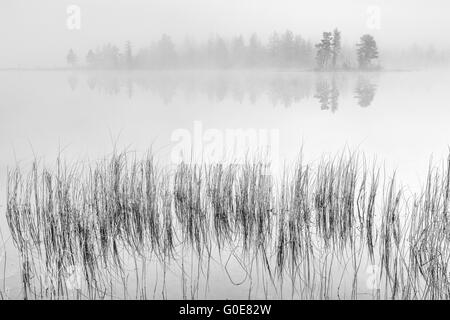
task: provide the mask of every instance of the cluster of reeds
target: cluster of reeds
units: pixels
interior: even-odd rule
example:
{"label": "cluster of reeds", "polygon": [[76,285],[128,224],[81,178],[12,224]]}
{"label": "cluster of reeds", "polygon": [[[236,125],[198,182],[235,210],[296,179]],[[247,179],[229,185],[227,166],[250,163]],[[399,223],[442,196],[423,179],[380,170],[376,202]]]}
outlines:
{"label": "cluster of reeds", "polygon": [[[128,266],[134,265],[135,277],[140,283],[136,289],[135,298],[147,298],[148,262],[162,264],[164,285],[169,266],[181,262],[179,277],[182,281],[183,297],[187,297],[186,278],[191,280],[191,297],[198,296],[202,275],[208,283],[211,259],[224,253],[228,254],[225,271],[231,258],[236,259],[246,274],[245,281],[250,282],[249,297],[259,276],[266,297],[271,292],[282,298],[287,277],[292,298],[341,298],[341,292],[354,299],[367,292],[376,298],[411,299],[418,298],[445,299],[449,297],[448,262],[450,258],[448,217],[450,190],[450,157],[442,171],[431,167],[423,190],[409,197],[399,188],[394,175],[381,177],[379,167],[374,163],[369,164],[363,156],[345,152],[336,157],[324,159],[316,164],[304,164],[301,159],[293,168],[286,167],[279,178],[271,173],[265,161],[248,161],[242,164],[180,164],[171,169],[159,167],[150,153],[142,159],[122,153],[91,165],[68,165],[58,159],[55,169],[51,170],[35,162],[25,174],[20,167],[8,171],[7,218],[12,237],[21,257],[23,294],[25,298],[101,298],[117,296],[117,279],[122,279],[123,291],[127,291]],[[360,280],[367,265],[378,266],[380,270],[373,279],[373,288],[364,288]],[[187,273],[186,254],[191,265],[191,275]],[[75,275],[77,282],[74,290],[69,279]],[[171,296],[163,289],[162,297]]]}

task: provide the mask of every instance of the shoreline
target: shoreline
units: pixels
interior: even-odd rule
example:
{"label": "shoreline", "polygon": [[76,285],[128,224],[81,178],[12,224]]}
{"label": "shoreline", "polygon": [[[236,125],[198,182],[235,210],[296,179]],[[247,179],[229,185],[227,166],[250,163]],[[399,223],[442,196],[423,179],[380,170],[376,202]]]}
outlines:
{"label": "shoreline", "polygon": [[325,70],[303,69],[287,69],[265,68],[250,68],[237,69],[235,68],[223,69],[191,68],[156,69],[145,68],[141,69],[124,69],[102,68],[98,68],[94,69],[90,68],[74,68],[58,67],[54,68],[48,67],[44,67],[40,68],[0,68],[0,72],[15,71],[61,71],[84,72],[117,72],[124,73],[143,72],[150,73],[173,72],[215,72],[219,73],[236,72],[262,72],[285,73],[319,73],[317,74],[326,73],[379,73],[402,72],[413,72],[429,70],[435,70],[433,69],[380,69],[375,70],[347,69]]}

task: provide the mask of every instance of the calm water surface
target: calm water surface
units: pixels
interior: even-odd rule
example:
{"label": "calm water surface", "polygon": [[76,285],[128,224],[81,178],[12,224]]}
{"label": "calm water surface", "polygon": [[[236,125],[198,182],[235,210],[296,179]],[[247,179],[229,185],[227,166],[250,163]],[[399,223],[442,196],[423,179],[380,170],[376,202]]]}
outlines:
{"label": "calm water surface", "polygon": [[[302,147],[306,161],[313,163],[325,154],[334,154],[346,148],[363,152],[369,158],[375,157],[389,170],[396,170],[400,181],[412,191],[422,182],[431,156],[439,161],[444,159],[450,145],[450,106],[448,100],[450,89],[450,71],[387,72],[383,73],[353,73],[263,72],[134,72],[2,71],[0,76],[0,223],[5,247],[0,252],[3,256],[0,269],[2,278],[6,251],[6,284],[12,293],[19,287],[20,279],[17,253],[10,239],[5,219],[6,170],[17,163],[27,165],[36,157],[43,162],[53,164],[59,152],[70,161],[96,160],[108,154],[114,149],[143,152],[151,147],[163,162],[169,161],[174,143],[170,137],[178,129],[194,130],[195,123],[201,123],[203,130],[214,129],[221,131],[229,129],[279,130],[279,154],[281,161],[293,161]],[[218,298],[228,297],[247,298],[248,290],[232,284],[223,272],[223,265],[217,263],[217,281],[223,285],[208,291],[207,297]],[[179,297],[179,286],[175,280],[168,285],[173,297]],[[236,280],[243,277],[237,262],[231,261],[236,265],[233,270]]]}

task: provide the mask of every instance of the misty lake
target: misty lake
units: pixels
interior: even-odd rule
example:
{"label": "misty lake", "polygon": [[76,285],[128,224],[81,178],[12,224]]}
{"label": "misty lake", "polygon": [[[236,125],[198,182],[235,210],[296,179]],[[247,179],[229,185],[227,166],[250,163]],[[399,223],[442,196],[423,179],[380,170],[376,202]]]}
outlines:
{"label": "misty lake", "polygon": [[[443,164],[449,152],[450,138],[448,94],[450,90],[450,72],[445,70],[400,72],[341,72],[329,73],[257,71],[195,71],[151,72],[79,71],[0,71],[0,228],[4,244],[0,249],[0,287],[10,297],[23,297],[23,262],[12,239],[6,217],[7,170],[19,166],[28,168],[35,159],[42,165],[54,166],[59,154],[66,162],[95,162],[108,156],[115,150],[144,155],[150,148],[160,164],[173,164],[173,151],[182,133],[190,133],[193,140],[199,134],[204,148],[211,139],[207,134],[220,134],[230,130],[252,130],[256,132],[276,132],[277,155],[281,164],[294,162],[302,150],[304,163],[318,164],[324,156],[333,156],[345,150],[362,153],[368,159],[376,159],[389,177],[395,170],[399,188],[412,194],[424,184],[431,157],[439,165]],[[273,271],[265,272],[265,262],[258,260],[249,268],[250,255],[235,253],[236,248],[226,247],[219,255],[209,254],[211,260],[199,261],[190,251],[184,252],[185,258],[156,262],[150,258],[145,262],[134,258],[134,252],[126,251],[126,269],[118,283],[126,283],[129,292],[124,294],[122,289],[113,288],[113,281],[104,276],[104,283],[111,283],[111,292],[120,297],[188,298],[275,298],[308,297],[308,293],[294,290],[290,279],[278,280]],[[354,275],[344,275],[339,274],[332,287],[330,297],[350,297]],[[364,265],[358,275],[358,297],[372,294],[366,285],[368,261],[362,259]],[[211,243],[211,252],[217,252],[216,243]],[[276,257],[269,255],[267,259],[269,266]],[[317,289],[310,297],[321,295],[321,290]],[[36,271],[31,281],[39,280]]]}

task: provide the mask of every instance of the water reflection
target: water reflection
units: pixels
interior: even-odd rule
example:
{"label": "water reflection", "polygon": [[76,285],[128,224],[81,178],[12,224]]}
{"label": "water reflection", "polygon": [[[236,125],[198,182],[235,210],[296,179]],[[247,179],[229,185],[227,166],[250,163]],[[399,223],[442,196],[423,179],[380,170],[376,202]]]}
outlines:
{"label": "water reflection", "polygon": [[322,111],[323,110],[330,110],[334,113],[338,108],[339,89],[338,89],[336,84],[336,80],[333,78],[330,82],[326,79],[320,79],[316,84],[316,94],[313,96],[318,99]]}
{"label": "water reflection", "polygon": [[77,87],[78,85],[78,77],[74,75],[71,75],[69,76],[67,81],[68,81],[69,86],[73,92]]}
{"label": "water reflection", "polygon": [[[117,95],[123,92],[131,99],[138,91],[147,91],[159,97],[166,105],[172,103],[174,98],[178,95],[189,101],[197,99],[199,95],[203,95],[210,102],[222,102],[226,99],[230,99],[241,104],[248,103],[253,105],[263,98],[267,98],[273,106],[291,107],[311,98],[318,102],[321,110],[328,110],[334,113],[339,109],[340,99],[349,96],[356,99],[357,106],[368,107],[372,102],[376,93],[376,80],[368,75],[361,75],[357,76],[344,74],[336,75],[332,74],[318,75],[311,73],[276,73],[239,75],[221,74],[198,74],[180,73],[138,74],[110,74],[85,74],[87,88],[91,91],[109,95]],[[70,88],[75,91],[78,86],[78,76],[71,75],[68,81]],[[347,81],[350,85],[346,85]]]}
{"label": "water reflection", "polygon": [[357,100],[358,105],[362,107],[369,107],[372,102],[374,98],[376,91],[377,86],[366,77],[359,77],[358,80],[357,85],[354,92],[355,93],[355,97]]}

